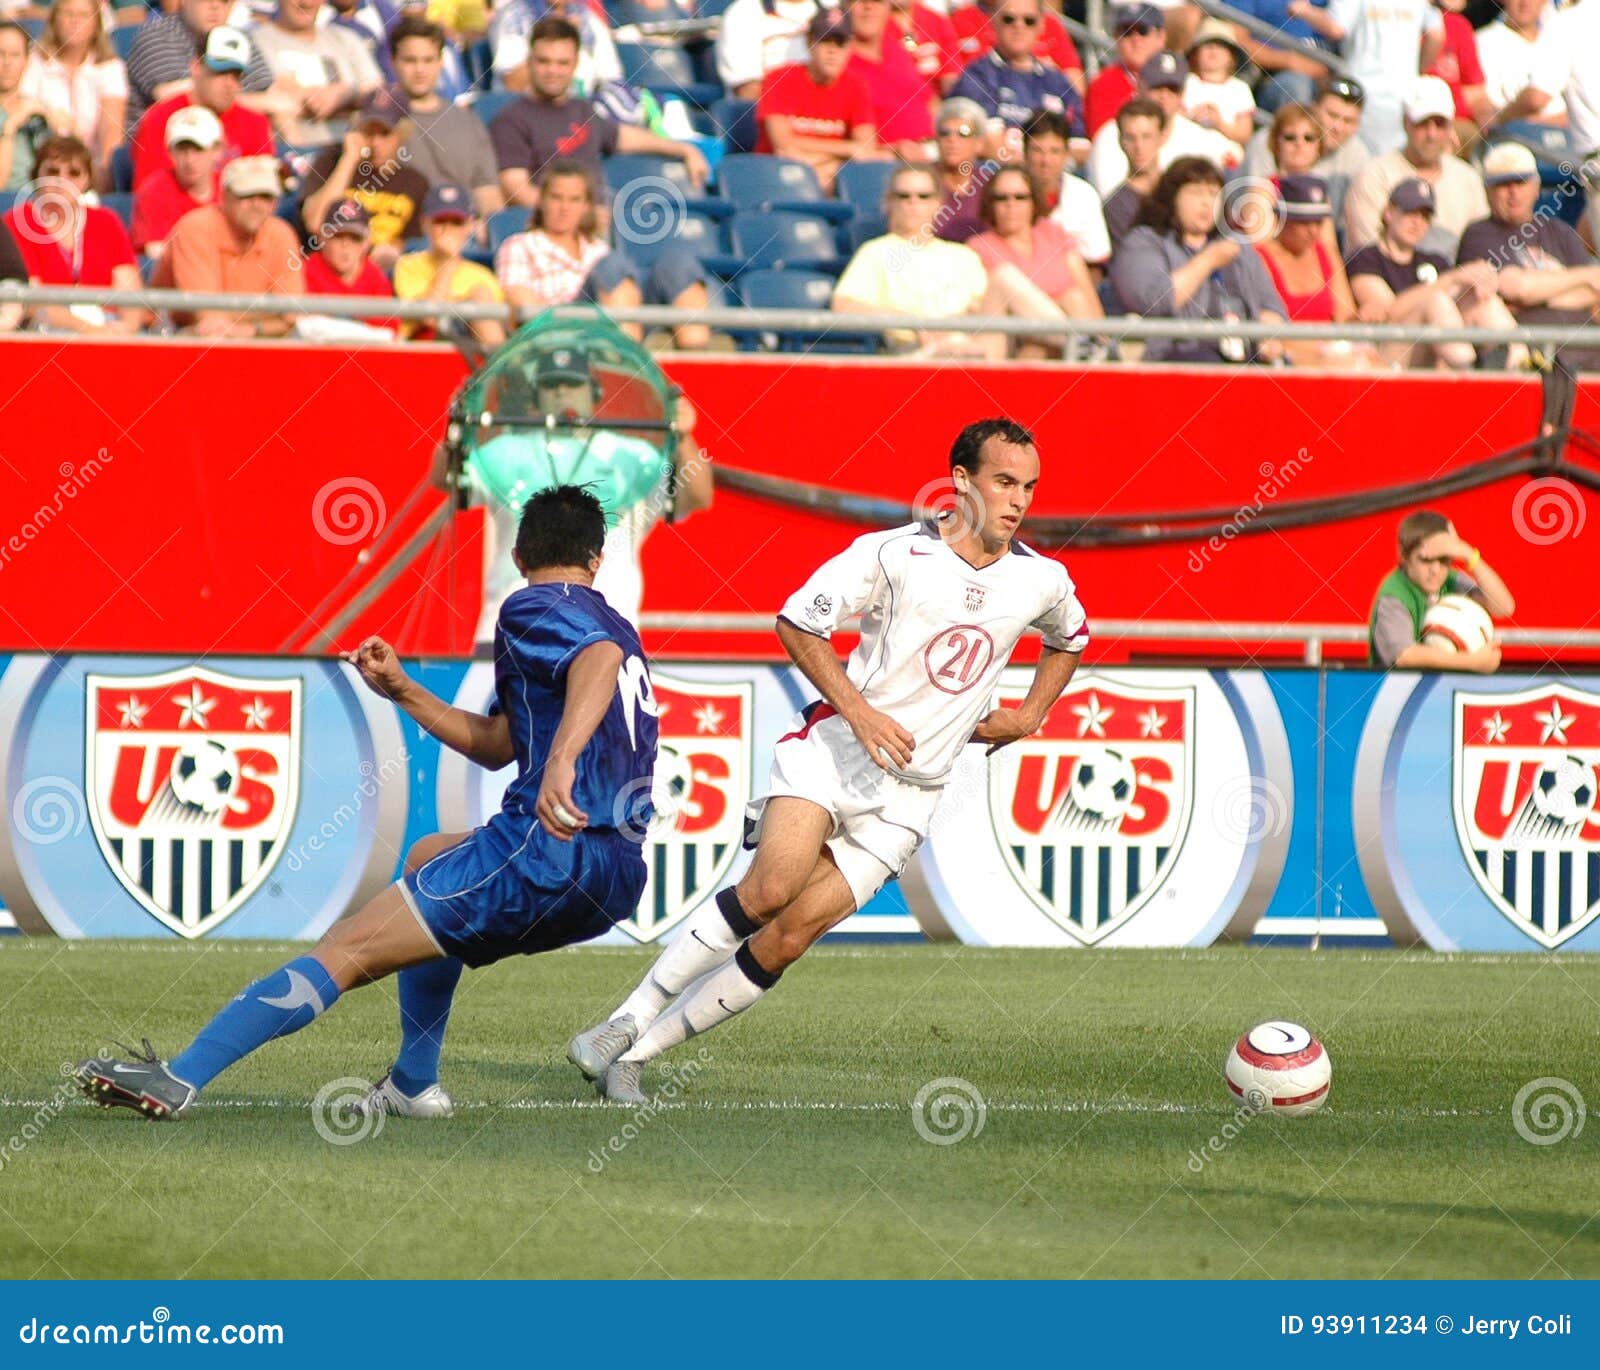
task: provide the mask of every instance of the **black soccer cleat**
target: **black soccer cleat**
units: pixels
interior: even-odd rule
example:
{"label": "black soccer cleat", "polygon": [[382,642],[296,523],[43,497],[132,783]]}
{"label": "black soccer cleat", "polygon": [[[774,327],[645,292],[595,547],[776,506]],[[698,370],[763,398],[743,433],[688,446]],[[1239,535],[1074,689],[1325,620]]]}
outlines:
{"label": "black soccer cleat", "polygon": [[81,1063],[73,1074],[75,1080],[86,1097],[93,1103],[106,1108],[120,1107],[133,1109],[152,1121],[172,1119],[185,1111],[198,1093],[194,1087],[177,1078],[157,1056],[148,1039],[142,1039],[142,1053],[117,1044],[132,1060],[124,1061],[109,1057],[94,1057]]}

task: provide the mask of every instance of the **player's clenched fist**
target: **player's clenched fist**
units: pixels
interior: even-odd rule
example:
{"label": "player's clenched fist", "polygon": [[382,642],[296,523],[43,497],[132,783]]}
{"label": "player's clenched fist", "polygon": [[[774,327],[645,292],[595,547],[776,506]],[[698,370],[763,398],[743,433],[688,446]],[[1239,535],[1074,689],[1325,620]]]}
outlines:
{"label": "player's clenched fist", "polygon": [[1037,729],[1038,723],[1030,720],[1020,710],[1001,708],[993,710],[978,723],[972,735],[972,742],[989,743],[986,754],[990,754],[1004,746],[1028,736]]}
{"label": "player's clenched fist", "polygon": [[880,768],[887,769],[893,767],[906,768],[910,765],[915,744],[912,735],[887,715],[874,709],[865,708],[848,721],[856,737],[868,755]]}
{"label": "player's clenched fist", "polygon": [[569,761],[552,757],[546,763],[536,803],[536,814],[545,830],[559,841],[571,841],[575,833],[587,825],[587,814],[579,808],[571,795],[575,781],[575,766]]}
{"label": "player's clenched fist", "polygon": [[354,651],[343,653],[342,658],[358,670],[366,684],[377,693],[389,699],[397,699],[410,682],[396,654],[387,642],[375,636],[365,639]]}

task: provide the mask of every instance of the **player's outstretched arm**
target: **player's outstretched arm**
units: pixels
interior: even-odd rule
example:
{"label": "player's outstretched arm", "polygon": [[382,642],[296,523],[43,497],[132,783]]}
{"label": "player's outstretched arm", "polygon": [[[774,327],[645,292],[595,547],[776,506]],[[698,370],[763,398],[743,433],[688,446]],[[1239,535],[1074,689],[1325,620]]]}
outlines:
{"label": "player's outstretched arm", "polygon": [[881,768],[909,766],[914,748],[913,736],[887,715],[872,708],[848,678],[829,641],[802,630],[780,617],[776,624],[777,633],[788,655],[819,693],[845,720],[873,762]]}
{"label": "player's outstretched arm", "polygon": [[1017,709],[994,709],[978,723],[971,740],[989,744],[986,754],[991,754],[1001,747],[1032,734],[1041,726],[1049,710],[1069,683],[1081,658],[1081,654],[1045,646],[1042,651],[1028,694]]}
{"label": "player's outstretched arm", "polygon": [[577,806],[572,793],[576,777],[576,762],[606,713],[617,688],[618,674],[623,662],[623,649],[613,641],[601,641],[584,648],[572,659],[565,677],[565,700],[562,717],[545,760],[540,788],[536,802],[536,814],[545,830],[560,841],[568,841],[588,823],[588,815]]}
{"label": "player's outstretched arm", "polygon": [[376,693],[392,701],[445,746],[490,769],[499,769],[514,760],[508,721],[503,715],[489,716],[472,713],[447,704],[408,676],[391,646],[380,637],[369,637],[356,650],[342,654],[343,659],[357,669],[365,683]]}

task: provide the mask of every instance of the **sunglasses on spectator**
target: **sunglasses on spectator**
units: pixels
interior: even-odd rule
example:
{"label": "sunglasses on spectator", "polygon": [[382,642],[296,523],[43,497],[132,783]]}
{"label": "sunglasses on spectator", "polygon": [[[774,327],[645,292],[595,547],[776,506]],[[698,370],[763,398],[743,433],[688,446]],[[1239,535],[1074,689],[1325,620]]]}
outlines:
{"label": "sunglasses on spectator", "polygon": [[890,198],[897,200],[933,200],[938,198],[937,192],[929,191],[911,191],[895,190],[890,192]]}
{"label": "sunglasses on spectator", "polygon": [[1157,31],[1152,26],[1144,24],[1135,24],[1117,30],[1116,37],[1133,36],[1146,36]]}
{"label": "sunglasses on spectator", "polygon": [[1030,28],[1037,27],[1041,21],[1039,16],[1026,16],[1010,14],[1001,14],[996,16],[1002,24],[1008,26],[1020,25]]}
{"label": "sunglasses on spectator", "polygon": [[992,203],[1014,203],[1031,202],[1033,198],[1031,194],[1020,192],[1016,193],[996,193],[991,198]]}
{"label": "sunglasses on spectator", "polygon": [[965,123],[942,126],[938,128],[937,133],[939,137],[967,137],[974,136],[977,131],[974,126]]}
{"label": "sunglasses on spectator", "polygon": [[1452,563],[1452,557],[1445,555],[1431,557],[1415,556],[1414,559],[1421,565],[1428,566],[1449,567]]}

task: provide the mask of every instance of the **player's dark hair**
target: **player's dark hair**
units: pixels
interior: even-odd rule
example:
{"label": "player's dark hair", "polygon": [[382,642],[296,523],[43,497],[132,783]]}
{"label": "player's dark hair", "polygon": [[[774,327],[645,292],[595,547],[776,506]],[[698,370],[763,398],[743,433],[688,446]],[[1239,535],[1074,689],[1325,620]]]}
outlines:
{"label": "player's dark hair", "polygon": [[562,485],[543,490],[530,497],[523,506],[515,546],[524,570],[531,571],[554,566],[584,566],[601,554],[606,534],[606,518],[599,500],[587,490],[573,485]]}
{"label": "player's dark hair", "polygon": [[559,41],[571,42],[575,47],[581,47],[581,36],[578,27],[566,18],[548,14],[533,25],[529,34],[529,48],[540,42]]}
{"label": "player's dark hair", "polygon": [[950,467],[953,472],[958,467],[966,469],[971,476],[977,474],[985,444],[992,438],[998,437],[1007,444],[1030,447],[1037,446],[1033,434],[1013,420],[1002,417],[991,417],[973,422],[961,430],[950,451]]}
{"label": "player's dark hair", "polygon": [[435,45],[436,49],[442,53],[446,43],[446,34],[440,25],[420,16],[408,16],[400,21],[389,34],[388,46],[391,56],[396,55],[400,42],[412,38],[422,38]]}
{"label": "player's dark hair", "polygon": [[1409,514],[1401,520],[1398,530],[1399,555],[1402,561],[1406,560],[1424,540],[1436,534],[1447,531],[1450,525],[1448,518],[1437,511],[1423,510]]}

